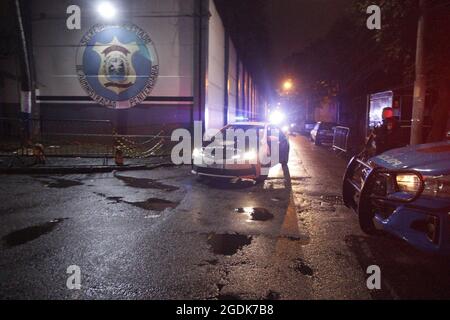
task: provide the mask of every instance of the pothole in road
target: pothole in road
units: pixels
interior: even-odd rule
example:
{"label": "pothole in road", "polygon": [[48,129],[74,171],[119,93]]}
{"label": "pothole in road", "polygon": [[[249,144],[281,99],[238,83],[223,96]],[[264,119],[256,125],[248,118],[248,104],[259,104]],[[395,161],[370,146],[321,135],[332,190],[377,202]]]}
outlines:
{"label": "pothole in road", "polygon": [[118,197],[120,196],[115,197],[113,196],[109,196],[111,197],[106,197],[106,199],[112,201],[111,203],[118,203],[122,202],[123,197]]}
{"label": "pothole in road", "polygon": [[124,202],[143,209],[145,210],[160,211],[158,212],[163,211],[168,208],[176,208],[178,205],[178,203],[162,199],[154,198],[150,198],[145,201],[134,202],[122,201]]}
{"label": "pothole in road", "polygon": [[294,264],[293,269],[298,272],[306,276],[312,277],[314,274],[314,273],[313,269],[306,264],[303,260],[299,258],[294,261]]}
{"label": "pothole in road", "polygon": [[49,188],[66,188],[83,185],[83,183],[79,181],[74,180],[70,180],[61,178],[49,178],[53,180],[54,181],[40,181],[43,185]]}
{"label": "pothole in road", "polygon": [[267,295],[266,294],[265,300],[280,300],[281,296],[282,295],[278,292],[270,290]]}
{"label": "pothole in road", "polygon": [[6,247],[12,247],[24,244],[31,241],[36,239],[43,235],[47,234],[54,230],[57,225],[68,218],[58,218],[42,224],[34,226],[29,227],[12,232],[2,238],[3,242]]}
{"label": "pothole in road", "polygon": [[208,236],[207,242],[214,254],[230,256],[235,254],[239,250],[246,246],[250,245],[254,237],[244,235],[236,234],[217,234],[213,233]]}
{"label": "pothole in road", "polygon": [[115,176],[115,177],[125,183],[127,186],[135,188],[148,189],[157,189],[169,192],[175,191],[179,189],[178,187],[173,186],[164,184],[152,179],[139,178],[116,175]]}
{"label": "pothole in road", "polygon": [[95,192],[93,193],[99,196],[104,197],[106,200],[113,201],[109,203],[121,203],[123,198],[124,197],[116,196],[106,196],[106,195],[102,193]]}
{"label": "pothole in road", "polygon": [[161,212],[168,208],[176,208],[179,203],[174,202],[167,200],[156,198],[150,198],[144,201],[140,201],[132,202],[123,200],[123,197],[117,196],[107,196],[102,193],[94,193],[108,200],[113,201],[109,203],[125,203],[141,208],[141,209]]}
{"label": "pothole in road", "polygon": [[239,208],[235,209],[235,212],[245,214],[252,218],[251,219],[251,220],[258,221],[265,221],[270,220],[274,218],[274,215],[264,208],[256,208],[246,207],[244,208]]}

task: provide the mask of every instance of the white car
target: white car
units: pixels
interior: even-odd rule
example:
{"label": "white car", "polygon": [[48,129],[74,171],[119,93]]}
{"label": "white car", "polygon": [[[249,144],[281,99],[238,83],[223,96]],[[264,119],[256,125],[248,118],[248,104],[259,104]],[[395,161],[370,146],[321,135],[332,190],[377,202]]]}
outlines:
{"label": "white car", "polygon": [[[261,181],[267,178],[269,168],[279,163],[287,164],[289,155],[289,144],[288,139],[284,133],[279,128],[263,122],[241,122],[227,125],[216,134],[223,137],[221,144],[215,145],[211,142],[207,143],[201,148],[194,149],[193,154],[193,166],[192,173],[199,176],[236,179],[234,178],[249,179],[253,179]],[[227,130],[243,130],[243,132],[256,132],[257,141],[255,146],[249,146],[248,140],[244,147],[240,146],[236,138],[230,141],[226,141],[226,134]],[[279,147],[279,157],[272,155],[272,143],[277,143]],[[266,155],[270,162],[268,163],[267,159],[260,159],[262,155]],[[217,150],[223,151],[218,155],[216,155]]]}

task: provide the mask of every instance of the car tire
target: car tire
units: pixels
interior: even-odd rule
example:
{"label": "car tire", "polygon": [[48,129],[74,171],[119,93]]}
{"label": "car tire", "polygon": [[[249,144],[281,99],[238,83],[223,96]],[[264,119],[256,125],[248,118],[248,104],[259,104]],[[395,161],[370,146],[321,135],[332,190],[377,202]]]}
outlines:
{"label": "car tire", "polygon": [[282,165],[287,165],[289,162],[289,157],[290,151],[289,148],[286,152],[285,157],[282,159],[286,161],[281,162]]}
{"label": "car tire", "polygon": [[266,175],[261,175],[259,176],[255,179],[255,180],[257,184],[262,183],[269,177]]}

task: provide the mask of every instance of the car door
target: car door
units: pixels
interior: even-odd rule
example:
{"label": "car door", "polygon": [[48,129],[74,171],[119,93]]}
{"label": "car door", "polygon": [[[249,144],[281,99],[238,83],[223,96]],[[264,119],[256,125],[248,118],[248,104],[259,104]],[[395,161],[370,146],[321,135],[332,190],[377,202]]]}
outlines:
{"label": "car door", "polygon": [[316,123],[316,124],[311,132],[311,136],[314,141],[317,139],[317,135],[319,131],[320,125],[322,123],[318,122],[320,123]]}

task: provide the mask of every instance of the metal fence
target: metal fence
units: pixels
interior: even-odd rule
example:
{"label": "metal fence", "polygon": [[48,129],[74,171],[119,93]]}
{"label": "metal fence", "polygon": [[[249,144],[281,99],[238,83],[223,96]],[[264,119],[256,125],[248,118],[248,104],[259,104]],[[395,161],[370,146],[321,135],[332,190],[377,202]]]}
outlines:
{"label": "metal fence", "polygon": [[34,119],[0,118],[0,155],[29,156],[33,155],[33,145],[37,143],[42,144],[44,148],[44,153],[48,156],[104,157],[113,157],[116,149],[120,147],[125,157],[142,158],[166,155],[170,154],[173,144],[170,140],[169,130],[162,128],[158,133],[151,135],[123,135],[117,133],[111,121],[107,120],[54,119]]}
{"label": "metal fence", "polygon": [[334,132],[333,143],[332,148],[343,152],[347,152],[348,150],[348,141],[350,132],[350,128],[346,127],[336,126]]}

